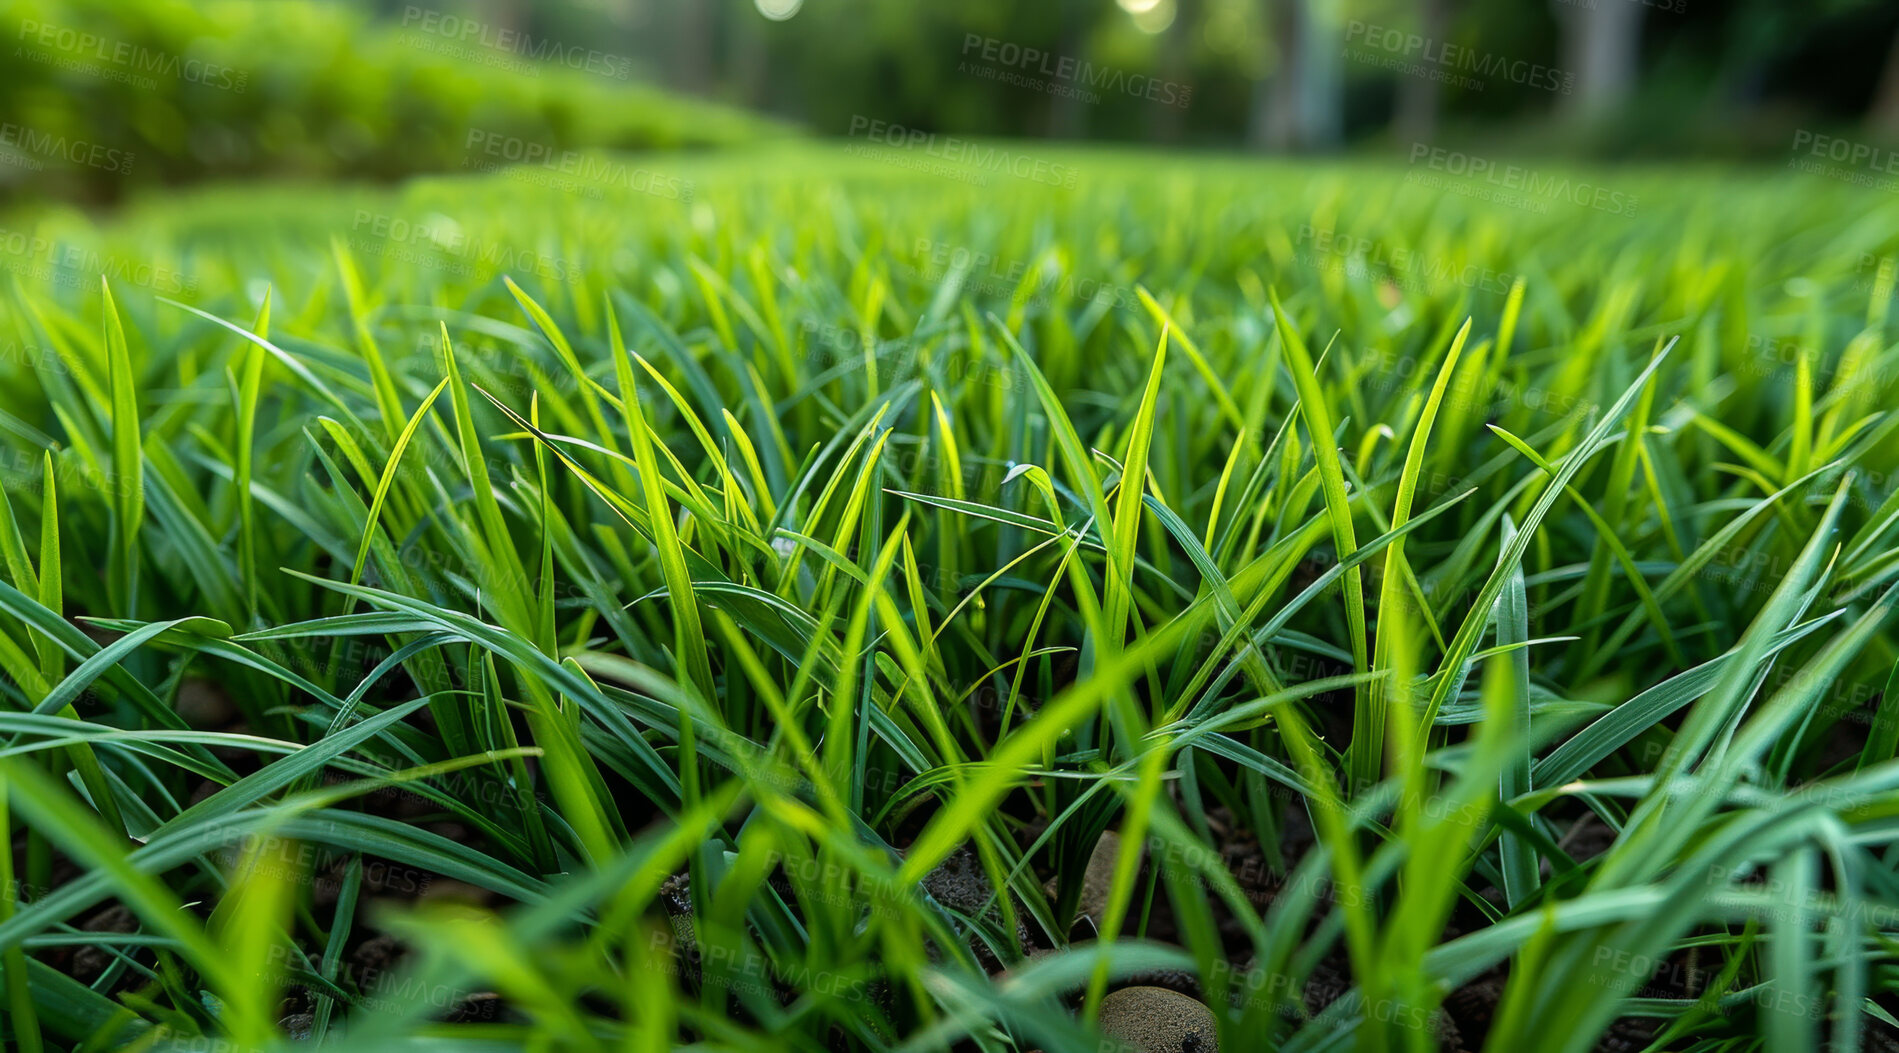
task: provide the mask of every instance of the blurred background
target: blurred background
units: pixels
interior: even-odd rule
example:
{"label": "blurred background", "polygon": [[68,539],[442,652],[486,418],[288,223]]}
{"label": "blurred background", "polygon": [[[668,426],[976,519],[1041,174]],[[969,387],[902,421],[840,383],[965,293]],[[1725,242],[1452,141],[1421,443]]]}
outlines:
{"label": "blurred background", "polygon": [[0,73],[0,193],[13,200],[49,197],[106,205],[151,186],[259,178],[388,181],[418,174],[538,163],[558,167],[570,151],[710,149],[774,138],[829,137],[952,152],[964,138],[1094,141],[1222,152],[1415,155],[1424,150],[1479,150],[1594,159],[1701,158],[1772,165],[1833,164],[1872,183],[1899,177],[1899,160],[1885,147],[1899,140],[1899,3],[1883,0],[831,0],[12,0],[1,23],[8,58]]}

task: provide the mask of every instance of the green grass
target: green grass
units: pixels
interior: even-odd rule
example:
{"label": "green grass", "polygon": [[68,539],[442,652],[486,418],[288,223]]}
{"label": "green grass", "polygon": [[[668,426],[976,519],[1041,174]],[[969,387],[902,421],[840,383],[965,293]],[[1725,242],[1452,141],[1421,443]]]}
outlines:
{"label": "green grass", "polygon": [[[1612,1027],[1625,1049],[1873,1049],[1899,1031],[1899,730],[1891,585],[1899,570],[1892,203],[1781,176],[1628,169],[1579,176],[1641,199],[1639,219],[1558,201],[1539,213],[1417,185],[1401,171],[1063,153],[1077,186],[943,181],[869,156],[803,150],[692,161],[691,201],[613,189],[591,200],[505,176],[418,183],[400,191],[218,193],[156,202],[98,225],[62,213],[14,217],[78,268],[10,256],[0,535],[0,769],[12,855],[0,853],[0,962],[11,1048],[265,1048],[287,1026],[345,1048],[1092,1050],[1091,1022],[1106,993],[1162,969],[1192,973],[1228,1048],[1426,1050],[1590,1050]],[[414,949],[395,970],[360,965],[377,935]],[[1101,831],[1123,835],[1091,890],[1081,878]],[[137,920],[109,937],[79,926],[113,903]],[[946,860],[988,876],[972,897],[944,883]],[[83,945],[105,962],[82,980],[68,966]]]}

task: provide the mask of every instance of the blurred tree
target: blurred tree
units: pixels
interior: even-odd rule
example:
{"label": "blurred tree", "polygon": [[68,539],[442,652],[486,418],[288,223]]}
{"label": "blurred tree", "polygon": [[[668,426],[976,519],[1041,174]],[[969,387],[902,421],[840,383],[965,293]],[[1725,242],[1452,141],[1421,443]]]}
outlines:
{"label": "blurred tree", "polygon": [[1622,106],[1633,92],[1636,82],[1642,21],[1647,5],[1640,0],[1558,0],[1564,33],[1562,68],[1575,77],[1573,92],[1566,97],[1566,108],[1575,119],[1594,120]]}
{"label": "blurred tree", "polygon": [[[144,90],[69,68],[57,51],[20,39],[0,71],[0,112],[71,137],[138,148],[138,179],[186,180],[200,173],[396,176],[464,162],[469,126],[530,130],[536,142],[640,146],[718,140],[739,121],[710,134],[696,109],[654,105],[658,95],[601,103],[644,79],[781,114],[819,135],[860,134],[870,120],[948,135],[1243,144],[1263,150],[1321,150],[1390,133],[1400,143],[1506,132],[1525,149],[1663,153],[1706,148],[1736,153],[1784,151],[1788,128],[1868,126],[1866,134],[1899,139],[1899,2],[1891,0],[1545,0],[1097,0],[346,0],[191,3],[186,0],[4,0],[19,19],[87,29],[164,54],[217,53],[252,79],[244,92],[171,81]],[[1346,25],[1371,22],[1486,55],[1541,63],[1574,75],[1571,93],[1463,87],[1344,58]],[[567,70],[562,78],[504,76],[506,47],[489,38],[450,39],[441,27],[451,15],[608,55],[613,72]],[[1184,107],[1144,96],[1145,77],[1187,89]],[[1548,121],[1552,112],[1592,126]]]}
{"label": "blurred tree", "polygon": [[[1428,141],[1435,137],[1441,107],[1442,93],[1441,82],[1432,77],[1396,77],[1396,89],[1394,126],[1401,140]],[[1452,17],[1451,0],[1418,0],[1419,32],[1425,39],[1436,42],[1445,42],[1450,32]]]}
{"label": "blurred tree", "polygon": [[1884,65],[1869,114],[1868,123],[1876,133],[1893,140],[1899,140],[1899,31],[1895,31],[1889,53]]}
{"label": "blurred tree", "polygon": [[[1194,43],[1202,20],[1202,0],[1175,0],[1176,14],[1173,23],[1161,34],[1161,50],[1158,75],[1164,80],[1176,84],[1190,83],[1193,77],[1192,71]],[[1178,142],[1182,136],[1185,114],[1182,106],[1162,105],[1154,109],[1153,138],[1166,143]]]}
{"label": "blurred tree", "polygon": [[[1059,26],[1056,48],[1057,56],[1078,58],[1085,55],[1093,18],[1106,4],[1098,0],[1058,0]],[[1087,106],[1078,95],[1057,95],[1050,103],[1048,134],[1058,138],[1081,138],[1087,134]]]}
{"label": "blurred tree", "polygon": [[498,31],[520,31],[528,27],[528,12],[522,0],[481,0],[477,8],[481,20]]}
{"label": "blurred tree", "polygon": [[1300,146],[1309,149],[1335,147],[1342,142],[1344,132],[1342,75],[1343,15],[1344,0],[1307,0],[1310,15],[1305,21],[1305,35],[1298,41],[1304,59],[1302,65],[1301,125]]}
{"label": "blurred tree", "polygon": [[1342,92],[1339,58],[1342,39],[1338,0],[1264,0],[1266,17],[1277,52],[1276,69],[1256,84],[1248,139],[1253,145],[1279,151],[1323,149],[1336,145],[1342,137]]}
{"label": "blurred tree", "polygon": [[670,6],[673,16],[669,27],[672,31],[668,49],[673,61],[674,86],[697,95],[711,94],[714,79],[713,44],[715,33],[715,20],[725,5],[709,0],[685,0]]}

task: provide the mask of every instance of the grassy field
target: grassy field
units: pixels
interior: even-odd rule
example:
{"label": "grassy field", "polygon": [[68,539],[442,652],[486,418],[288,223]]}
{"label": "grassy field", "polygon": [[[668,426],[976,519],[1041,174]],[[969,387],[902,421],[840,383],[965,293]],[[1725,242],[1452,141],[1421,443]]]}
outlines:
{"label": "grassy field", "polygon": [[1892,698],[1899,475],[1892,298],[1899,201],[1793,176],[1625,169],[1476,176],[1453,157],[1378,169],[1044,152],[1022,160],[864,143],[684,161],[595,160],[374,191],[223,191],[151,201],[101,223],[59,212],[8,220],[0,417],[0,720],[6,828],[0,932],[8,1049],[259,1049],[312,1037],[352,1049],[1096,1051],[1099,1029],[1147,1050],[1899,1049],[1899,702]]}

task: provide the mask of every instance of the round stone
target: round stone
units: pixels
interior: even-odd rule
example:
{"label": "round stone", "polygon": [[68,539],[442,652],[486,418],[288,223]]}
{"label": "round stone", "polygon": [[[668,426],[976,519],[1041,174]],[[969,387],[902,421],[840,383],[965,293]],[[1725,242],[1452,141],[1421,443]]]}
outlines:
{"label": "round stone", "polygon": [[1143,1053],[1218,1053],[1217,1022],[1212,1011],[1200,1001],[1167,988],[1138,986],[1120,989],[1107,995],[1101,1004],[1097,1023],[1104,1037],[1120,1041],[1126,1048]]}

